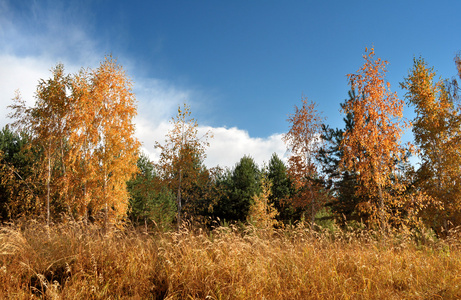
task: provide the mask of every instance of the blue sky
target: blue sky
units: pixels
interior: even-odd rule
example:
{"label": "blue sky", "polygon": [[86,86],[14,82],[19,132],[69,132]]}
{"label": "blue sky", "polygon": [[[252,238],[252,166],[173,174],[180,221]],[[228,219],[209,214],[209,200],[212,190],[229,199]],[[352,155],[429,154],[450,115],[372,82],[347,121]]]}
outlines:
{"label": "blue sky", "polygon": [[[50,77],[49,69],[59,62],[63,62],[68,72],[74,72],[83,67],[96,67],[107,53],[115,56],[133,81],[139,105],[139,115],[136,120],[138,137],[143,143],[143,150],[155,160],[158,154],[153,147],[155,140],[162,141],[168,127],[168,119],[174,116],[178,104],[188,102],[202,130],[212,129],[215,135],[208,152],[207,165],[233,166],[245,153],[253,156],[258,163],[267,162],[273,152],[284,155],[285,147],[280,138],[288,129],[287,116],[300,101],[303,95],[316,102],[331,127],[343,127],[339,105],[347,96],[348,88],[346,74],[354,72],[362,66],[364,48],[374,46],[377,56],[389,61],[387,79],[400,98],[404,93],[398,85],[407,74],[412,65],[413,56],[422,56],[444,78],[456,75],[453,57],[461,50],[460,19],[461,1],[208,1],[113,1],[106,0],[84,1],[0,1],[0,104],[4,113],[0,115],[0,126],[6,124],[7,107],[16,89],[20,89],[24,98],[33,104],[33,92],[39,78]],[[412,118],[411,108],[406,108],[405,115]]]}

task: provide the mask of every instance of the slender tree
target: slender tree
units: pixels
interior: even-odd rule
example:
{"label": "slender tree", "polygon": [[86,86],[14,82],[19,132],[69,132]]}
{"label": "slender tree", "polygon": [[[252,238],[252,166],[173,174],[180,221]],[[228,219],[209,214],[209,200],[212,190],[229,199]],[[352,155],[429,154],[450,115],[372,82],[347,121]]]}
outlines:
{"label": "slender tree", "polygon": [[128,205],[128,194],[126,190],[126,181],[137,171],[136,162],[139,143],[135,137],[133,119],[136,114],[135,98],[131,90],[131,83],[115,60],[109,57],[95,71],[82,71],[74,76],[64,74],[64,66],[58,65],[53,71],[53,77],[48,80],[41,80],[38,86],[35,106],[28,107],[18,93],[12,106],[13,112],[10,116],[16,120],[13,124],[16,128],[25,132],[30,136],[31,144],[38,149],[42,155],[40,159],[41,165],[37,168],[41,181],[45,187],[46,217],[49,223],[52,199],[55,212],[65,207],[69,215],[81,217],[91,210],[95,213],[103,210],[106,224],[110,213],[111,221],[122,218],[126,213]]}
{"label": "slender tree", "polygon": [[289,174],[298,193],[292,197],[295,207],[305,207],[310,205],[311,217],[311,222],[314,222],[316,211],[321,207],[320,199],[317,188],[314,182],[315,177],[318,175],[315,163],[315,158],[317,154],[320,138],[321,123],[322,119],[315,107],[317,105],[313,102],[308,102],[307,98],[302,98],[302,108],[295,107],[295,113],[290,115],[287,121],[291,123],[290,131],[282,137],[291,153],[288,160],[289,170]]}
{"label": "slender tree", "polygon": [[353,115],[354,128],[345,132],[343,138],[341,146],[343,153],[342,162],[346,168],[355,171],[359,184],[358,195],[368,195],[373,192],[378,195],[377,203],[371,198],[368,205],[362,208],[368,212],[372,218],[378,221],[383,228],[389,215],[386,211],[386,204],[394,201],[385,188],[390,185],[392,176],[395,170],[396,162],[404,159],[406,151],[400,144],[400,138],[406,125],[402,120],[403,101],[397,98],[395,93],[389,92],[390,84],[385,81],[385,67],[387,62],[375,57],[374,48],[365,51],[364,59],[366,63],[354,74],[347,74],[352,89],[357,92],[354,98],[347,102],[342,109],[344,113]]}
{"label": "slender tree", "polygon": [[17,120],[13,123],[14,127],[29,134],[31,138],[31,143],[36,147],[43,149],[42,170],[41,177],[45,184],[46,188],[46,219],[48,224],[50,221],[50,205],[53,195],[57,200],[56,204],[62,204],[67,195],[69,184],[67,180],[67,171],[65,160],[67,143],[66,141],[70,131],[69,124],[70,99],[67,95],[70,79],[64,72],[64,66],[60,63],[52,70],[53,76],[47,80],[40,80],[37,88],[36,99],[36,104],[32,107],[27,107],[18,93],[14,99],[14,103],[9,107],[13,109],[13,113],[9,116]]}
{"label": "slender tree", "polygon": [[137,172],[137,155],[140,144],[138,140],[134,137],[135,127],[133,120],[137,113],[136,106],[136,101],[131,89],[131,83],[127,78],[121,66],[112,58],[108,57],[93,73],[91,79],[91,89],[90,93],[93,103],[90,112],[93,117],[90,124],[85,124],[92,128],[93,141],[91,145],[92,155],[90,160],[97,168],[96,178],[97,186],[92,191],[93,210],[104,210],[104,222],[107,223],[110,217],[112,221],[125,216],[128,208],[129,195],[125,183]]}
{"label": "slender tree", "polygon": [[414,59],[414,64],[407,77],[401,85],[407,91],[405,97],[409,104],[415,107],[416,116],[413,122],[413,131],[421,162],[421,166],[417,171],[417,180],[420,187],[429,195],[444,205],[445,210],[431,209],[432,218],[437,224],[432,224],[438,228],[443,227],[447,230],[447,222],[450,221],[457,224],[461,222],[461,176],[461,116],[459,106],[455,105],[453,97],[449,93],[444,80],[434,80],[436,75],[433,69],[429,67],[423,58]]}
{"label": "slender tree", "polygon": [[[157,142],[155,147],[161,149],[160,159],[158,165],[159,174],[163,177],[170,188],[176,193],[177,215],[177,224],[178,228],[181,226],[184,192],[190,189],[197,181],[200,176],[201,164],[205,157],[205,148],[209,146],[208,139],[212,135],[209,131],[200,137],[198,135],[198,125],[195,119],[191,118],[190,107],[185,104],[182,109],[179,105],[176,118],[172,118],[171,123],[173,127],[167,134],[164,146]],[[189,200],[186,195],[186,201]]]}
{"label": "slender tree", "polygon": [[273,203],[270,203],[269,199],[271,194],[272,187],[272,183],[267,176],[267,172],[263,172],[261,178],[261,189],[260,193],[253,196],[253,200],[250,207],[248,217],[248,221],[256,227],[258,228],[270,230],[278,223],[276,219],[278,212]]}

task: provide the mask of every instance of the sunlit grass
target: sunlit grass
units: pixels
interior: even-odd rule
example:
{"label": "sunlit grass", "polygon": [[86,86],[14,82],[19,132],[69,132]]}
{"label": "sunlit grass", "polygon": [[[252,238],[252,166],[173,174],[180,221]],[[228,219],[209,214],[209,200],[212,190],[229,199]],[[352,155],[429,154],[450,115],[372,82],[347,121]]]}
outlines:
{"label": "sunlit grass", "polygon": [[7,226],[2,228],[0,234],[0,299],[29,299],[33,297],[52,299],[305,299],[457,299],[461,297],[461,255],[456,238],[419,245],[412,240],[411,236],[402,234],[385,238],[376,238],[373,232],[348,232],[320,233],[304,226],[276,231],[265,231],[249,227],[245,230],[228,227],[221,227],[209,232],[184,228],[178,232],[145,234],[134,230],[110,230],[105,234],[95,227],[78,224],[55,225],[49,228],[36,222],[21,226]]}

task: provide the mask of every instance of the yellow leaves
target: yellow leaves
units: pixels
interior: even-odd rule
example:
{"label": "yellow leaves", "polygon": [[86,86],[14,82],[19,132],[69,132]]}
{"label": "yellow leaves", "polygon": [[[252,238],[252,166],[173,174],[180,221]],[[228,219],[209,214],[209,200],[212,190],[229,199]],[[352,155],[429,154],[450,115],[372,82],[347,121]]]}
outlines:
{"label": "yellow leaves", "polygon": [[139,141],[134,137],[134,126],[133,119],[136,114],[136,101],[131,89],[132,84],[127,78],[121,66],[117,65],[115,60],[109,57],[101,64],[99,68],[88,73],[81,72],[74,82],[74,87],[79,97],[79,107],[75,123],[77,133],[72,137],[78,142],[82,160],[78,163],[81,179],[85,187],[92,187],[86,191],[91,194],[91,202],[86,204],[97,210],[109,208],[114,211],[110,214],[117,218],[126,213],[128,201],[128,194],[125,187],[126,183],[137,170],[136,162],[138,149],[140,145]]}
{"label": "yellow leaves", "polygon": [[[416,114],[413,124],[413,131],[416,143],[419,147],[418,151],[422,164],[417,174],[420,188],[436,201],[440,201],[447,208],[447,213],[440,213],[441,209],[432,204],[433,210],[430,217],[445,218],[459,214],[461,199],[460,195],[461,187],[459,180],[461,176],[461,170],[457,167],[461,165],[461,156],[459,150],[461,146],[461,130],[460,126],[461,116],[459,110],[453,105],[453,101],[443,80],[434,81],[435,73],[432,67],[429,67],[422,57],[414,59],[414,64],[407,77],[401,85],[408,92],[404,95],[408,102],[414,106]],[[446,222],[446,220],[437,220],[437,222]]]}
{"label": "yellow leaves", "polygon": [[111,214],[118,218],[126,213],[128,197],[125,186],[126,182],[136,170],[136,154],[140,144],[134,136],[134,125],[132,120],[136,114],[135,98],[131,90],[131,83],[127,78],[122,68],[112,58],[108,58],[95,70],[83,70],[73,75],[65,75],[63,65],[57,65],[53,72],[53,77],[47,80],[41,80],[37,88],[36,106],[29,108],[19,98],[12,107],[15,111],[13,117],[18,118],[17,124],[23,126],[33,138],[32,143],[45,150],[42,159],[42,169],[47,171],[42,173],[42,181],[51,182],[48,193],[58,203],[67,208],[67,213],[72,214],[76,211],[78,217],[86,216],[89,208],[96,214],[106,206],[114,210]]}
{"label": "yellow leaves", "polygon": [[390,183],[392,171],[395,167],[397,161],[404,159],[405,150],[400,144],[400,139],[405,123],[400,122],[404,103],[397,98],[396,94],[390,92],[390,84],[384,80],[386,61],[374,58],[374,48],[366,49],[364,57],[364,65],[354,74],[347,74],[352,88],[356,93],[352,99],[347,102],[342,111],[347,114],[353,114],[354,128],[344,133],[344,138],[341,146],[344,152],[342,163],[346,168],[354,170],[358,175],[359,185],[359,191],[365,195],[369,194],[373,191],[377,193],[379,202],[379,210],[368,212],[372,214],[382,213],[385,197],[384,190]]}
{"label": "yellow leaves", "polygon": [[253,203],[250,209],[248,217],[250,223],[252,223],[255,227],[263,229],[271,229],[278,223],[276,219],[278,212],[273,204],[269,203],[269,198],[271,194],[271,189],[272,185],[271,181],[267,178],[267,174],[264,172],[261,182],[261,187],[262,189],[259,195],[253,195]]}

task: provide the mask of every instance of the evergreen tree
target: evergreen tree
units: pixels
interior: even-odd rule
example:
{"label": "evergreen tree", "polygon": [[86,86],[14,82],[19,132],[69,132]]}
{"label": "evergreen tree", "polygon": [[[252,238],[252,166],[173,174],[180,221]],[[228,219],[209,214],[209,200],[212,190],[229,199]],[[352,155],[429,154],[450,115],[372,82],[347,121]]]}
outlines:
{"label": "evergreen tree", "polygon": [[[340,166],[343,155],[341,145],[345,131],[349,131],[353,130],[354,125],[352,113],[347,113],[344,119],[345,125],[345,129],[333,129],[326,125],[322,125],[322,146],[319,151],[318,161],[322,167],[322,171],[325,176],[324,183],[331,196],[330,201],[326,204],[331,209],[338,221],[367,219],[365,214],[359,214],[358,205],[364,200],[356,195],[356,189],[357,183],[355,171]],[[355,92],[352,90],[348,92],[349,96],[341,105],[343,109],[346,102],[355,98]]]}
{"label": "evergreen tree", "polygon": [[36,192],[36,187],[34,184],[34,164],[37,162],[38,156],[31,148],[26,147],[29,143],[29,139],[25,134],[21,134],[11,131],[7,125],[0,132],[0,220],[4,221],[16,218],[22,215],[31,213],[39,203],[34,195]]}
{"label": "evergreen tree", "polygon": [[253,200],[253,196],[258,194],[260,191],[260,172],[253,158],[244,155],[236,165],[232,171],[227,173],[221,180],[219,187],[223,190],[223,194],[215,210],[215,216],[228,221],[246,221]]}
{"label": "evergreen tree", "polygon": [[271,192],[269,196],[269,201],[276,208],[279,213],[277,217],[279,221],[288,222],[293,222],[300,218],[300,210],[295,208],[291,204],[290,198],[294,191],[293,185],[288,173],[287,168],[283,161],[282,161],[275,152],[269,161],[267,178],[272,183],[271,188]]}
{"label": "evergreen tree", "polygon": [[153,223],[160,228],[165,229],[171,226],[176,214],[176,207],[173,193],[163,184],[156,174],[153,165],[145,155],[140,154],[137,164],[139,171],[136,177],[127,182],[127,187],[130,194],[130,207],[128,216],[132,222],[138,225]]}

